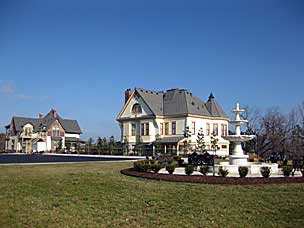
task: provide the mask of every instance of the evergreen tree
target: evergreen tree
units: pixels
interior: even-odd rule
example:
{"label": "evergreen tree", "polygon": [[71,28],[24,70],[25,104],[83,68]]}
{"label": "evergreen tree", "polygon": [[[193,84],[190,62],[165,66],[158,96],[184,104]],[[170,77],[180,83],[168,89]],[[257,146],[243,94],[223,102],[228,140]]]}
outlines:
{"label": "evergreen tree", "polygon": [[58,143],[58,147],[57,145],[56,150],[58,152],[62,150],[63,148],[63,142],[62,137]]}
{"label": "evergreen tree", "polygon": [[200,128],[198,132],[197,139],[197,151],[202,154],[206,153],[207,152],[205,143],[204,138],[203,128]]}
{"label": "evergreen tree", "polygon": [[162,149],[161,142],[160,144],[161,139],[159,134],[156,134],[155,136],[155,140],[153,144],[154,144],[156,154],[157,153],[161,153],[161,147]]}
{"label": "evergreen tree", "polygon": [[113,152],[114,147],[115,143],[114,135],[113,137],[112,135],[109,139],[109,151],[111,155]]}
{"label": "evergreen tree", "polygon": [[105,136],[102,140],[102,148],[103,154],[106,154],[108,149],[108,144],[107,139]]}
{"label": "evergreen tree", "polygon": [[97,148],[98,154],[100,154],[102,150],[102,141],[101,137],[98,137],[97,142]]}
{"label": "evergreen tree", "polygon": [[215,158],[216,152],[219,148],[218,143],[219,140],[214,133],[211,136],[211,147],[214,153],[213,160],[213,176],[215,176]]}
{"label": "evergreen tree", "polygon": [[185,136],[184,143],[184,154],[186,155],[191,148],[189,147],[191,147],[190,142],[191,144],[191,139],[190,139],[192,134],[189,128],[189,126],[187,126],[184,132],[184,138]]}
{"label": "evergreen tree", "polygon": [[129,153],[129,142],[127,137],[125,136],[123,140],[123,154],[125,152],[127,156]]}
{"label": "evergreen tree", "polygon": [[93,138],[90,137],[87,142],[87,147],[88,151],[87,151],[89,154],[92,147],[93,142],[94,142]]}

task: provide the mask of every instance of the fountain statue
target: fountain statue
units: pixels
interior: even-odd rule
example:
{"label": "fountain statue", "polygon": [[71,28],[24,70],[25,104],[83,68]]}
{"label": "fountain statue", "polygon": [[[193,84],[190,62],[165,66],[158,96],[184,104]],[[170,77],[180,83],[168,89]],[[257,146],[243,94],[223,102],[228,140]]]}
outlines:
{"label": "fountain statue", "polygon": [[229,173],[238,173],[238,166],[247,166],[249,170],[249,174],[260,174],[260,169],[263,165],[271,168],[271,173],[278,173],[278,164],[265,163],[255,162],[248,162],[248,158],[249,156],[244,154],[242,147],[242,142],[250,141],[256,137],[255,135],[241,135],[241,126],[248,122],[247,120],[243,120],[239,117],[241,113],[245,112],[245,110],[240,108],[239,103],[236,103],[236,108],[231,111],[235,114],[235,120],[230,120],[229,123],[235,126],[235,135],[222,136],[224,139],[234,143],[234,148],[231,155],[229,155],[229,162],[222,162],[216,166],[221,166],[229,171]]}
{"label": "fountain statue", "polygon": [[230,165],[234,165],[245,166],[247,165],[247,160],[249,156],[244,154],[241,143],[244,142],[252,140],[256,136],[254,135],[241,135],[241,126],[249,121],[245,120],[241,120],[240,118],[240,114],[246,111],[244,109],[240,109],[239,103],[236,103],[236,108],[231,111],[235,114],[235,120],[230,120],[229,123],[235,126],[235,135],[221,136],[225,139],[229,141],[234,143],[235,145],[231,155],[229,157],[229,161]]}

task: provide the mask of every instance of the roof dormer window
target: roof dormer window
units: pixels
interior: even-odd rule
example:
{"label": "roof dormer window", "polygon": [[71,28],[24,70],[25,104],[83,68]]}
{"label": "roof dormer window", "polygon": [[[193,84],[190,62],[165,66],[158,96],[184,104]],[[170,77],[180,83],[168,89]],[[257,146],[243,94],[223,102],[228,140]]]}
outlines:
{"label": "roof dormer window", "polygon": [[141,114],[142,113],[142,109],[140,105],[138,104],[134,104],[132,108],[132,114]]}

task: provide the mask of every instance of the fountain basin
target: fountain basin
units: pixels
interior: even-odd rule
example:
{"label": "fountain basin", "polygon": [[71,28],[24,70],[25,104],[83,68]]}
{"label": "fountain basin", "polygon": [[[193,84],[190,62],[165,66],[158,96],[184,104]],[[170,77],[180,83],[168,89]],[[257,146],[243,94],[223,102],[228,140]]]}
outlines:
{"label": "fountain basin", "polygon": [[226,140],[233,142],[243,142],[251,140],[255,138],[257,136],[253,135],[230,135],[228,136],[222,136],[222,138],[224,138]]}
{"label": "fountain basin", "polygon": [[247,120],[229,120],[229,122],[230,124],[239,126],[244,124],[248,122]]}

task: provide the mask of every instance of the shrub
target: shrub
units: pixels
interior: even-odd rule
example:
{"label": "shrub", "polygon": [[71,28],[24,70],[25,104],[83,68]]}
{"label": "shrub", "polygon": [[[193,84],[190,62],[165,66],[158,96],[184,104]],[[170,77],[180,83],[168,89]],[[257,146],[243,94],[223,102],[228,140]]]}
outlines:
{"label": "shrub", "polygon": [[152,167],[152,166],[148,160],[143,160],[139,161],[135,161],[133,164],[133,167],[135,171],[142,172],[150,172]]}
{"label": "shrub", "polygon": [[151,159],[153,160],[150,160],[151,165],[156,164],[156,160],[155,159]]}
{"label": "shrub", "polygon": [[283,174],[285,177],[289,177],[292,171],[293,167],[292,166],[284,165],[286,166],[282,166],[282,170]]}
{"label": "shrub", "polygon": [[153,165],[152,163],[151,168],[154,173],[158,173],[159,171],[162,167],[160,164],[156,163],[154,164]]}
{"label": "shrub", "polygon": [[144,172],[151,172],[152,168],[151,169],[151,164],[149,163],[145,163],[144,166]]}
{"label": "shrub", "polygon": [[176,166],[175,164],[167,164],[166,166],[166,170],[167,170],[169,174],[173,174]]}
{"label": "shrub", "polygon": [[266,167],[261,167],[260,170],[261,174],[264,178],[268,178],[270,175],[271,167],[264,166]]}
{"label": "shrub", "polygon": [[165,154],[161,154],[163,155],[160,155],[157,159],[160,164],[168,164],[173,162],[173,156],[171,155]]}
{"label": "shrub", "polygon": [[248,172],[248,167],[246,166],[240,166],[239,168],[238,166],[238,171],[241,178],[243,178],[247,176]]}
{"label": "shrub", "polygon": [[190,165],[187,165],[185,168],[185,173],[189,176],[193,173],[194,169],[194,166]]}
{"label": "shrub", "polygon": [[203,165],[202,167],[201,165],[199,172],[204,175],[206,175],[208,173],[209,167],[207,165]]}
{"label": "shrub", "polygon": [[136,161],[133,163],[133,167],[135,171],[141,172],[145,172],[146,171],[145,164],[146,166],[146,161],[142,160],[140,161]]}
{"label": "shrub", "polygon": [[285,165],[287,165],[288,160],[285,159],[282,164]]}
{"label": "shrub", "polygon": [[177,162],[177,163],[180,168],[183,164],[183,158],[182,160],[181,156],[179,156],[175,155],[174,157],[173,155],[173,160]]}
{"label": "shrub", "polygon": [[219,170],[218,172],[219,176],[226,177],[229,173],[229,171],[225,169],[221,166],[220,165]]}
{"label": "shrub", "polygon": [[177,161],[181,160],[181,156],[177,155],[173,155],[173,160]]}

